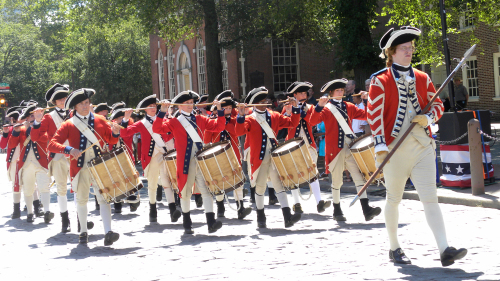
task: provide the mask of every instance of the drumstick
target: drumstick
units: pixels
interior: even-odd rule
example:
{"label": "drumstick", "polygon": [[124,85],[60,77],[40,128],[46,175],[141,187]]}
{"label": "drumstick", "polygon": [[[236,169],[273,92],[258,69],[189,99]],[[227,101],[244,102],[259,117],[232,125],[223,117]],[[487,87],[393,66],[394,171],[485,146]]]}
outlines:
{"label": "drumstick", "polygon": [[[57,107],[55,106],[50,106],[52,107],[47,107],[42,109],[43,111],[53,108]],[[32,111],[31,110],[30,114],[34,113],[36,110]]]}
{"label": "drumstick", "polygon": [[[99,143],[99,139],[98,141],[92,144],[83,151],[82,151],[80,155],[84,153],[88,150],[95,145],[97,145]],[[73,159],[77,160],[78,159],[73,156]]]}

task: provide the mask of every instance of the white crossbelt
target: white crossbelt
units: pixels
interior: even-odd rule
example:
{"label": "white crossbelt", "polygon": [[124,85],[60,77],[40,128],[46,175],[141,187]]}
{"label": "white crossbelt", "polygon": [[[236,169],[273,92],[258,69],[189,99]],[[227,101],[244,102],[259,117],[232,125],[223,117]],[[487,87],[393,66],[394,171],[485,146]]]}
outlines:
{"label": "white crossbelt", "polygon": [[184,128],[190,137],[194,142],[198,142],[202,143],[202,142],[201,138],[196,130],[183,114],[182,114],[178,117],[177,118],[178,120]]}
{"label": "white crossbelt", "polygon": [[338,122],[342,129],[346,135],[350,134],[354,136],[354,134],[342,115],[338,110],[336,106],[335,106],[331,103],[327,103],[325,107],[330,111],[331,111],[334,116]]}
{"label": "white crossbelt", "polygon": [[[54,110],[48,114],[51,116],[54,123],[58,130],[64,121],[61,117],[57,112],[57,110]],[[54,157],[54,160],[58,161],[60,159],[65,156],[63,155],[65,154],[56,153]],[[64,143],[65,147],[66,146],[70,145],[67,139]]]}
{"label": "white crossbelt", "polygon": [[145,118],[144,117],[141,121],[145,127],[148,131],[155,142],[155,146],[156,146],[161,149],[166,146],[160,134],[154,133],[152,130],[152,124]]}
{"label": "white crossbelt", "polygon": [[252,112],[251,116],[253,116],[267,135],[269,139],[276,139],[274,132],[267,122],[266,119],[259,114],[258,115],[255,111],[253,112]]}
{"label": "white crossbelt", "polygon": [[97,138],[93,132],[89,129],[89,126],[78,118],[77,119],[76,115],[69,119],[70,122],[74,124],[77,129],[84,135],[91,144],[98,143],[96,144],[102,151],[102,148],[99,143]]}

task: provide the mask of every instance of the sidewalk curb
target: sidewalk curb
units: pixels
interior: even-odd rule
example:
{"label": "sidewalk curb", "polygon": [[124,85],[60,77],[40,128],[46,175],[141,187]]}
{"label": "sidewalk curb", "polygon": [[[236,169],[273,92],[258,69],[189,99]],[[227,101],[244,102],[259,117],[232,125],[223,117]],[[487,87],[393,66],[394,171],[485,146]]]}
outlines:
{"label": "sidewalk curb", "polygon": [[[496,209],[500,209],[500,202],[496,198],[494,199],[484,198],[493,196],[487,194],[479,196],[467,195],[473,197],[467,198],[458,196],[440,195],[438,194],[438,202],[447,204],[460,205],[475,207],[479,207]],[[357,192],[355,187],[353,183],[344,183],[341,189],[342,193],[356,194]],[[403,199],[415,200],[419,201],[419,197],[416,191],[412,190],[413,191],[404,191]],[[330,191],[330,187],[331,187],[329,182],[320,182],[320,186],[321,190],[326,192]],[[369,186],[367,192],[373,192],[385,189],[383,186]],[[458,193],[457,195],[462,195],[462,193]],[[437,192],[439,193],[439,187]]]}

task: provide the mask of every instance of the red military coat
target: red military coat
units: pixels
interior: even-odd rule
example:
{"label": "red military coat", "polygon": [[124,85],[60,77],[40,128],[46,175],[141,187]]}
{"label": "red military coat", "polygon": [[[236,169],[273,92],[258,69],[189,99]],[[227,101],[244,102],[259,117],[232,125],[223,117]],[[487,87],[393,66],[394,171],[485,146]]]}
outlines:
{"label": "red military coat", "polygon": [[[177,118],[168,119],[164,119],[165,115],[165,112],[160,112],[153,124],[153,132],[161,134],[171,133],[175,140],[175,148],[177,152],[177,157],[176,159],[178,168],[176,173],[177,177],[179,190],[182,191],[186,183],[188,177],[187,170],[189,165],[185,163],[186,153],[188,149],[188,133]],[[222,112],[217,119],[209,119],[208,117],[199,115],[195,116],[196,120],[197,131],[203,141],[204,135],[207,131],[216,132],[220,132],[224,130],[225,124],[225,118]]]}
{"label": "red military coat", "polygon": [[[325,125],[325,155],[326,173],[329,173],[328,166],[335,158],[339,152],[343,149],[345,140],[343,135],[339,129],[340,125],[333,114],[329,109],[318,106],[316,106],[310,117],[310,121],[311,125],[316,125],[323,121]],[[352,130],[352,120],[357,119],[366,120],[366,111],[357,107],[351,103],[342,101],[340,104],[342,108],[341,108],[340,112],[345,111],[348,117],[347,123]]]}
{"label": "red military coat", "polygon": [[[305,132],[308,139],[309,144],[313,147],[316,148],[316,144],[314,138],[312,130],[312,126],[310,123],[310,118],[314,110],[314,106],[307,104],[308,109],[306,109],[303,113],[302,109],[301,109],[299,125],[297,126],[288,128],[288,133],[286,139],[287,140],[297,137],[299,137],[300,130],[300,126],[304,126],[301,124],[305,124],[306,128]],[[287,110],[283,109],[282,113],[283,115],[286,111]],[[299,130],[296,129],[299,128]]]}
{"label": "red military coat", "polygon": [[[133,148],[133,136],[135,135],[124,137],[121,135],[117,144],[111,145],[109,146],[110,150],[111,150],[117,147],[119,143],[123,144],[123,147],[124,145],[126,149],[133,162],[135,163],[135,160]],[[128,125],[132,125],[133,123],[132,119],[129,119]]]}
{"label": "red military coat", "polygon": [[[149,132],[142,122],[142,120],[136,122],[132,124],[132,120],[131,122],[130,118],[128,122],[123,122],[123,120],[121,125],[126,128],[120,131],[121,138],[128,138],[133,139],[134,134],[140,133],[141,137],[141,149],[140,160],[144,171],[150,162],[153,155],[155,145],[153,145],[154,140]],[[161,136],[164,142],[166,142],[172,139],[172,134],[163,134],[162,132]]]}
{"label": "red military coat", "polygon": [[35,156],[42,167],[46,169],[48,168],[47,143],[47,139],[42,139],[37,142],[33,141],[32,139],[24,146],[25,141],[31,133],[34,128],[22,126],[19,133],[13,131],[12,135],[9,140],[9,147],[14,147],[20,144],[20,155],[18,161],[18,169],[20,170],[23,166],[27,158],[29,152],[33,149]]}
{"label": "red military coat", "polygon": [[[377,146],[380,144],[387,146],[396,138],[398,133],[405,133],[399,131],[402,121],[396,122],[398,117],[401,100],[392,69],[393,68],[387,68],[373,75],[370,87],[368,105],[368,119],[376,145],[375,151],[377,151]],[[415,76],[415,87],[417,94],[415,95],[418,101],[418,108],[415,108],[417,115],[429,102],[436,91],[429,76],[426,73],[414,68],[412,70]],[[435,122],[439,120],[443,114],[444,108],[442,101],[437,97],[426,115]],[[430,128],[426,128],[431,138]]]}
{"label": "red military coat", "polygon": [[[254,173],[259,169],[263,159],[261,159],[261,151],[263,143],[265,137],[267,138],[262,129],[259,123],[255,120],[253,116],[246,116],[242,117],[238,116],[236,126],[235,128],[237,136],[240,136],[246,134],[246,142],[248,141],[250,152],[249,159],[247,159],[251,166],[251,179],[253,179]],[[266,114],[270,120],[270,126],[276,136],[279,130],[284,129],[282,128],[296,127],[300,120],[300,115],[298,109],[295,109],[291,117],[287,117],[277,112],[269,110],[266,110]]]}
{"label": "red military coat", "polygon": [[[31,132],[31,137],[33,141],[38,142],[47,142],[47,145],[48,144],[55,134],[57,130],[57,128],[55,122],[50,114],[45,114],[42,119],[39,125],[34,125]],[[49,164],[55,155],[54,153],[49,153],[48,158]]]}
{"label": "red military coat", "polygon": [[[79,149],[81,140],[80,137],[80,132],[74,124],[70,120],[66,120],[61,126],[56,132],[56,133],[50,142],[48,148],[49,151],[55,153],[64,153],[66,147],[64,143],[67,139],[71,148]],[[104,148],[107,144],[112,145],[117,143],[118,137],[113,136],[111,128],[105,119],[95,118],[93,113],[90,113],[89,122],[93,121],[94,125],[93,127],[96,132],[95,134],[99,141],[100,146]],[[81,169],[82,165],[86,165],[86,163],[78,164],[78,160],[70,156],[70,177],[71,182]],[[100,135],[102,139],[99,138]],[[88,143],[86,147],[88,147]]]}
{"label": "red military coat", "polygon": [[[1,138],[0,139],[0,148],[3,149],[7,148],[7,155],[6,159],[7,163],[7,170],[8,170],[13,159],[12,158],[15,152],[15,149],[17,146],[12,147],[8,145],[10,137],[11,137],[13,129],[13,127],[11,126],[8,133],[3,133]],[[16,159],[15,159],[16,161],[18,160]]]}

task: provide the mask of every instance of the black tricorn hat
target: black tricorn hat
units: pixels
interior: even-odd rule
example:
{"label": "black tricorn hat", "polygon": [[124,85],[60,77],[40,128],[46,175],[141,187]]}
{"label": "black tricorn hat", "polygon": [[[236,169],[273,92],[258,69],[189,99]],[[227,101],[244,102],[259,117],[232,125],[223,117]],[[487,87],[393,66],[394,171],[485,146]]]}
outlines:
{"label": "black tricorn hat", "polygon": [[108,103],[99,103],[99,105],[98,103],[94,109],[94,113],[95,111],[96,113],[104,110],[108,110],[108,112],[112,110],[113,109],[106,104]]}
{"label": "black tricorn hat", "polygon": [[[222,107],[228,106],[230,105],[234,107],[232,108],[236,107],[236,103],[234,99],[234,93],[230,90],[226,90],[216,96],[214,100],[220,101]],[[215,105],[212,105],[210,109],[210,111],[214,111],[216,107]]]}
{"label": "black tricorn hat", "polygon": [[37,104],[37,102],[33,100],[25,101],[23,100],[20,104],[19,106],[24,107],[28,106],[32,104]]}
{"label": "black tricorn hat", "polygon": [[23,109],[18,118],[18,121],[21,120],[25,119],[31,115],[32,114],[31,112],[35,110],[37,106],[37,103],[33,103],[28,106],[24,108]]}
{"label": "black tricorn hat", "polygon": [[395,30],[394,28],[389,29],[382,37],[379,42],[379,46],[382,51],[380,55],[381,58],[385,58],[384,50],[388,48],[412,41],[420,36],[421,32],[419,29],[411,26],[401,26],[399,30]]}
{"label": "black tricorn hat", "polygon": [[189,100],[192,98],[194,103],[197,99],[201,100],[200,96],[195,92],[190,90],[189,90],[181,92],[172,99],[172,103],[176,103],[179,104]]}
{"label": "black tricorn hat", "polygon": [[113,111],[124,108],[126,107],[126,103],[122,101],[120,102],[115,103],[111,106],[111,110]]}
{"label": "black tricorn hat", "polygon": [[288,88],[287,91],[289,96],[293,96],[294,93],[306,92],[314,86],[311,83],[307,82],[301,82],[295,81],[297,82],[293,82]]}
{"label": "black tricorn hat", "polygon": [[255,88],[251,90],[245,98],[244,102],[248,104],[254,104],[259,102],[267,98],[268,92],[268,90],[264,87],[263,86],[261,87]]}
{"label": "black tricorn hat", "polygon": [[56,83],[46,92],[45,97],[46,101],[49,102],[53,103],[57,100],[65,97],[68,96],[70,90],[68,85],[62,85],[58,83]]}
{"label": "black tricorn hat", "polygon": [[345,88],[348,82],[348,80],[344,78],[339,79],[333,80],[328,82],[324,85],[323,86],[320,91],[323,92],[333,91],[333,90],[341,88]]}
{"label": "black tricorn hat", "polygon": [[109,120],[113,120],[119,118],[119,117],[123,117],[125,112],[125,109],[116,109],[118,110],[113,110],[109,118]]}
{"label": "black tricorn hat", "polygon": [[159,102],[155,94],[148,96],[142,100],[138,103],[137,108],[145,108],[151,105],[151,104],[155,104]]}
{"label": "black tricorn hat", "polygon": [[22,110],[25,107],[18,106],[14,106],[7,109],[6,113],[6,117],[11,117],[15,119],[13,120],[17,120],[18,119],[20,114],[21,114]]}
{"label": "black tricorn hat", "polygon": [[65,102],[65,110],[69,110],[79,103],[86,100],[86,99],[90,99],[95,93],[95,90],[87,88],[82,88],[74,91],[70,94]]}

